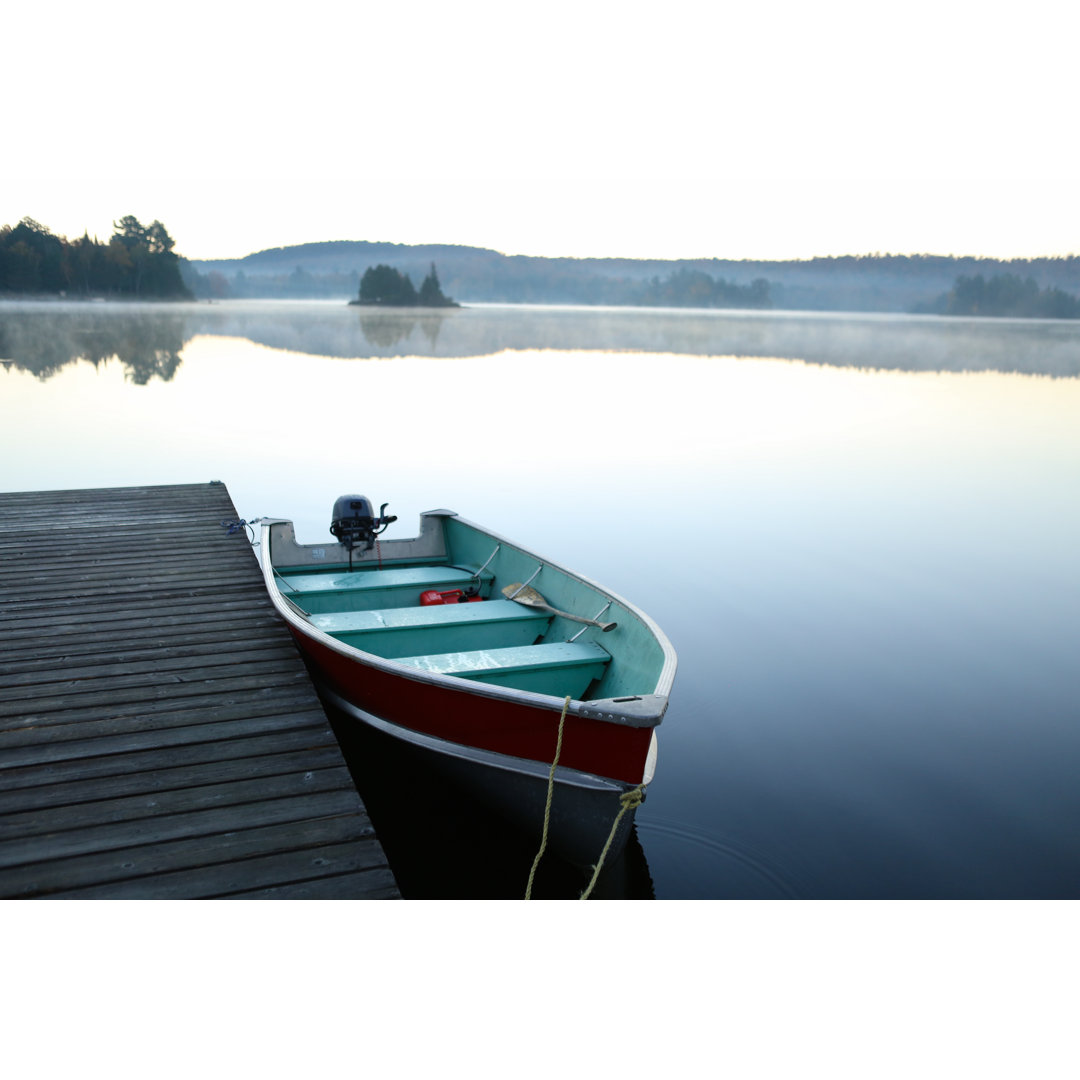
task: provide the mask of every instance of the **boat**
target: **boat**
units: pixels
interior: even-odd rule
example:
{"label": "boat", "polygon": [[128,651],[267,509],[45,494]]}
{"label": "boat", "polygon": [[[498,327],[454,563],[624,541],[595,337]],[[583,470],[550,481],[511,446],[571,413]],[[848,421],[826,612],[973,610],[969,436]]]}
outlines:
{"label": "boat", "polygon": [[596,583],[446,509],[422,512],[418,536],[402,539],[380,538],[396,517],[374,509],[367,496],[344,495],[334,502],[330,543],[299,543],[291,519],[261,518],[261,558],[267,591],[306,661],[321,696],[330,708],[418,748],[432,764],[517,826],[540,836],[554,854],[581,868],[596,866],[603,852],[612,859],[626,842],[636,806],[654,775],[657,755],[656,729],[665,714],[677,663],[672,643],[643,611]]}

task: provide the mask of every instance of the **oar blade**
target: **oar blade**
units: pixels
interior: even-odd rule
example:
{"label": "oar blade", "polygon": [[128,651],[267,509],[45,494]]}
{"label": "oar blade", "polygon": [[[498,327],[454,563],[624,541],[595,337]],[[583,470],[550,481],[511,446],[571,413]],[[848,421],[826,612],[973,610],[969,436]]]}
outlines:
{"label": "oar blade", "polygon": [[552,606],[534,589],[521,583],[513,583],[502,588],[503,595],[507,598],[530,607],[540,608],[567,619],[577,622],[597,627],[606,632],[616,629],[617,624],[613,622],[603,623],[596,620],[563,611]]}
{"label": "oar blade", "polygon": [[540,594],[531,587],[518,582],[505,586],[502,590],[503,595],[507,598],[528,606],[549,608],[549,606]]}

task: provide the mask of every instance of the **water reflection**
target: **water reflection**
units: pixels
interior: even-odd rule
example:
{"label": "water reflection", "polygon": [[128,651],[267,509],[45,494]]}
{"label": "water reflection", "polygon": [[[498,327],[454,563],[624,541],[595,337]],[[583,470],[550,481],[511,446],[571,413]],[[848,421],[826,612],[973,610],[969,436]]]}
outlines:
{"label": "water reflection", "polygon": [[73,363],[84,360],[96,368],[114,359],[122,365],[126,379],[138,385],[146,385],[152,378],[171,381],[181,363],[181,353],[190,336],[185,314],[159,305],[136,307],[125,305],[111,306],[90,303],[78,305],[18,305],[0,308],[0,356],[10,366],[46,380]]}
{"label": "water reflection", "polygon": [[523,350],[576,350],[687,355],[790,358],[824,366],[897,371],[998,371],[1065,377],[1080,377],[1080,325],[1076,322],[799,313],[483,306],[443,311],[370,311],[335,302],[238,302],[215,304],[159,305],[29,303],[0,303],[0,358],[43,379],[81,358],[95,365],[117,357],[132,382],[144,384],[154,377],[167,380],[176,372],[184,346],[195,336],[242,338],[273,349],[318,356],[359,359],[407,356],[476,357]]}
{"label": "water reflection", "polygon": [[[520,899],[524,892],[541,837],[526,835],[470,797],[468,791],[444,778],[429,762],[426,755],[393,738],[369,728],[330,708],[328,717],[405,899]],[[621,855],[605,863],[590,898],[597,899],[655,899],[655,891],[644,852],[635,827]],[[588,884],[589,875],[546,852],[537,870],[532,893],[536,899],[577,899]]]}
{"label": "water reflection", "polygon": [[[1080,680],[1074,644],[1080,637],[1080,503],[1070,496],[1080,484],[1080,325],[1055,323],[583,309],[479,308],[439,314],[359,311],[340,303],[234,303],[215,305],[0,304],[5,370],[0,370],[0,444],[9,490],[45,490],[225,480],[240,516],[290,515],[304,541],[324,538],[334,497],[351,489],[390,499],[408,536],[420,511],[446,504],[579,570],[639,603],[668,632],[679,654],[679,677],[660,735],[659,771],[636,821],[639,840],[597,895],[734,898],[1070,898],[1080,897],[1080,727],[1075,722]],[[348,758],[407,896],[520,896],[537,848],[412,762],[391,769],[363,746]],[[544,857],[537,895],[574,897],[583,885],[581,874]],[[441,407],[465,399],[464,387],[481,403],[483,422],[439,422]],[[1071,378],[948,373],[992,368]],[[68,363],[62,375],[41,383],[15,365],[44,375]],[[788,363],[752,359],[759,355],[815,361]],[[390,364],[351,359],[408,355]],[[147,332],[156,311],[167,330]]]}
{"label": "water reflection", "polygon": [[369,344],[380,349],[397,349],[411,341],[418,329],[424,341],[423,354],[429,354],[435,351],[441,326],[445,317],[442,313],[433,312],[416,315],[394,312],[380,312],[360,315],[360,330]]}

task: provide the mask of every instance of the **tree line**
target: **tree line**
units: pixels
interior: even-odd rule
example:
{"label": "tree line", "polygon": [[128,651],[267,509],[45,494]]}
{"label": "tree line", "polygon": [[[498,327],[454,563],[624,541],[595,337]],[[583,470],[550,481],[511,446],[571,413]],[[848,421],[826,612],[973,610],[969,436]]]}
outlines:
{"label": "tree line", "polygon": [[[486,301],[680,307],[903,311],[952,315],[1080,319],[1080,256],[1008,261],[947,256],[873,254],[774,263],[712,259],[672,263],[618,259],[557,259],[501,255],[486,249],[438,247],[440,261],[449,260],[449,282],[455,294]],[[303,254],[316,260],[309,266],[295,265],[291,273],[237,271],[228,278],[211,263],[191,264],[174,253],[174,241],[160,220],[146,226],[131,214],[117,221],[106,244],[86,234],[72,241],[26,216],[15,227],[0,226],[0,295],[110,296],[120,298],[332,297],[358,297],[357,303],[402,306],[456,306],[444,293],[434,266],[416,290],[407,269],[422,274],[422,265],[401,266],[411,252],[435,255],[436,248],[337,242],[260,253],[259,258],[281,261]],[[362,251],[384,255],[381,248],[390,248],[394,266],[381,262],[361,275],[346,263]],[[750,284],[740,284],[722,275],[729,271]]]}
{"label": "tree line", "polygon": [[706,302],[762,306],[765,286],[753,287],[756,280],[767,282],[769,307],[793,310],[910,312],[920,305],[923,310],[954,285],[958,276],[1010,274],[1034,278],[1040,286],[1080,295],[1080,256],[1004,260],[987,257],[918,254],[912,255],[873,254],[788,260],[565,258],[507,255],[488,249],[449,245],[378,244],[365,241],[332,241],[265,250],[234,260],[195,261],[184,268],[189,284],[199,296],[312,296],[356,298],[362,268],[379,264],[391,265],[419,283],[431,261],[436,260],[443,289],[458,300],[484,302],[679,306],[700,287],[685,288],[695,279],[669,280],[681,270],[696,271],[745,291],[741,293],[706,292]]}
{"label": "tree line", "polygon": [[[509,266],[505,274],[497,273],[489,280],[468,282],[483,300],[510,302],[571,302],[602,305],[764,309],[774,306],[768,280],[758,277],[746,286],[691,268],[677,268],[662,278],[657,274],[647,279],[575,275],[572,268],[553,288],[549,280],[530,281],[515,274],[516,266]],[[363,271],[315,273],[298,266],[289,274],[257,274],[236,270],[231,278],[215,268],[204,274],[188,263],[182,267],[185,281],[197,297],[209,299],[355,296],[351,303],[360,305],[449,307],[460,306],[444,294],[434,263],[417,290],[408,271],[382,263]]]}
{"label": "tree line", "polygon": [[1056,287],[1040,288],[1035,279],[1012,274],[1000,274],[989,277],[978,275],[957,277],[952,289],[942,294],[931,304],[923,307],[923,312],[957,316],[975,316],[1080,319],[1080,299]]}
{"label": "tree line", "polygon": [[146,227],[130,214],[114,224],[114,233],[106,244],[86,234],[73,242],[26,216],[13,228],[6,225],[0,228],[0,294],[41,295],[109,296],[143,298],[190,298],[191,294],[182,280],[179,257],[174,251],[175,242],[161,222],[156,220]]}
{"label": "tree line", "polygon": [[707,308],[768,308],[772,305],[768,281],[760,277],[746,286],[728,282],[724,277],[714,278],[703,271],[692,269],[677,269],[662,280],[656,276],[630,292],[635,297],[631,302],[644,306],[665,306]]}

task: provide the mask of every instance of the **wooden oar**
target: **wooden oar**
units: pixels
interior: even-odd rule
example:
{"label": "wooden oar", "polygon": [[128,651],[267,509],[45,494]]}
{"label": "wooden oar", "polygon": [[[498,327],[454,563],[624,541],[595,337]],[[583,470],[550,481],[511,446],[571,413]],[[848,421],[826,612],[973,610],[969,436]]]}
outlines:
{"label": "wooden oar", "polygon": [[502,592],[504,596],[518,603],[531,607],[546,610],[554,614],[573,621],[597,627],[606,632],[616,629],[617,624],[613,622],[600,622],[596,620],[571,614],[555,608],[548,604],[538,592],[529,586],[515,583],[502,588]]}

